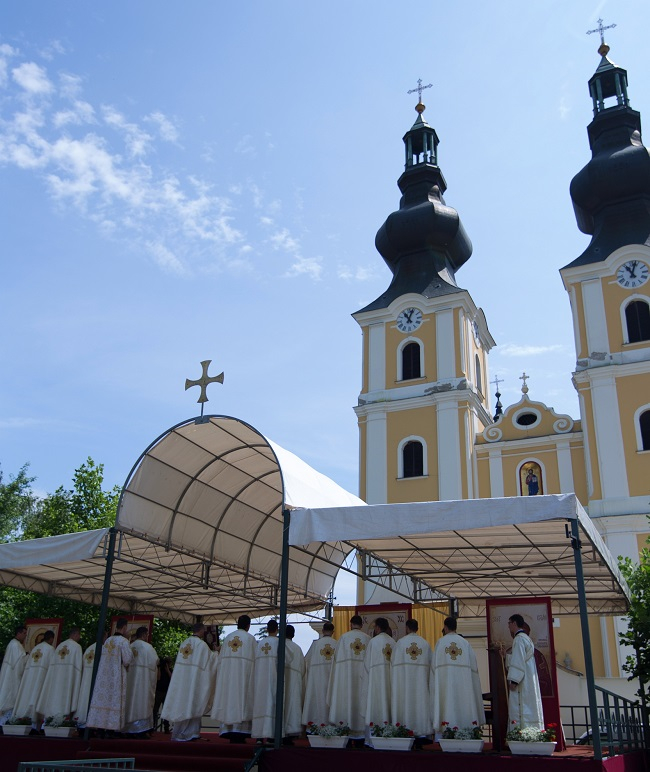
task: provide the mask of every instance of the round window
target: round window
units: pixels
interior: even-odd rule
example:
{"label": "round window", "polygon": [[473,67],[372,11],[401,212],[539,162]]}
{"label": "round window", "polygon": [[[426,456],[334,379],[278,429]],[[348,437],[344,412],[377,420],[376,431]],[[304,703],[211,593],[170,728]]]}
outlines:
{"label": "round window", "polygon": [[523,413],[516,418],[516,423],[521,426],[529,426],[533,424],[538,420],[538,416],[533,413]]}

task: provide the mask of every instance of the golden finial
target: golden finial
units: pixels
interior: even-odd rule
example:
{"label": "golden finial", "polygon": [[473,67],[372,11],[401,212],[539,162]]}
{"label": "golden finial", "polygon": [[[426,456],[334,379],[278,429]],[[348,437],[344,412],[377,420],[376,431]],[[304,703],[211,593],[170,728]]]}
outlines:
{"label": "golden finial", "polygon": [[424,89],[432,87],[431,83],[425,86],[422,86],[422,80],[418,78],[418,84],[417,88],[409,90],[407,93],[409,94],[417,92],[418,94],[418,102],[415,109],[418,114],[422,114],[426,108],[426,107],[422,102],[421,96]]}

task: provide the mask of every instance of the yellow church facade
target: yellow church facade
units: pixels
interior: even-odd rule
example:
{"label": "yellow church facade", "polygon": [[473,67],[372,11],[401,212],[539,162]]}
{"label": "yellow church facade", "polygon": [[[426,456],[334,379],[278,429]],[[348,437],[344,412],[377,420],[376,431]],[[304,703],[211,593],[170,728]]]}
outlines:
{"label": "yellow church facade", "polygon": [[[447,185],[438,163],[438,136],[424,118],[424,104],[417,104],[418,119],[404,137],[406,167],[398,182],[402,195],[399,210],[391,214],[377,234],[376,246],[394,276],[386,292],[354,315],[363,335],[362,384],[356,411],[360,442],[360,496],[370,504],[550,494],[575,492],[614,554],[636,558],[650,534],[647,517],[650,513],[650,157],[641,140],[640,115],[628,105],[626,72],[608,59],[608,47],[601,45],[601,62],[589,83],[595,117],[587,129],[593,158],[574,178],[570,188],[578,227],[593,238],[584,253],[559,270],[572,311],[576,364],[571,376],[579,398],[580,417],[558,414],[531,392],[523,373],[521,400],[503,409],[497,391],[496,413],[490,409],[488,354],[495,345],[484,313],[456,280],[456,273],[471,256],[471,245],[458,214],[443,198]],[[620,679],[626,653],[618,644],[617,634],[625,625],[619,618],[590,619],[596,675]],[[557,658],[572,672],[584,669],[579,620],[563,616],[554,622]],[[361,586],[359,602],[369,602]]]}

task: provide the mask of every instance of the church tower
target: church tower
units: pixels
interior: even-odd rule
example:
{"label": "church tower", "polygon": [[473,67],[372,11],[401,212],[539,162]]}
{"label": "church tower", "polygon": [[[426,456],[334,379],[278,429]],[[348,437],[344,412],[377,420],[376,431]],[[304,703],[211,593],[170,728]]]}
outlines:
{"label": "church tower", "polygon": [[637,557],[641,532],[648,534],[644,515],[650,513],[650,158],[642,142],[640,114],[630,106],[627,90],[627,72],[608,58],[609,48],[603,41],[601,28],[601,60],[588,85],[593,104],[593,120],[587,128],[592,158],[572,181],[570,190],[579,229],[592,237],[587,249],[560,272],[571,302],[576,353],[574,383],[579,396],[584,444],[588,512],[597,522],[613,553]]}
{"label": "church tower", "polygon": [[439,137],[423,116],[425,108],[420,99],[416,107],[418,118],[404,137],[405,168],[397,183],[402,194],[399,210],[391,213],[376,235],[376,246],[394,276],[385,293],[353,315],[363,331],[363,382],[356,411],[360,434],[360,496],[369,503],[462,499],[477,496],[474,437],[491,422],[487,397],[487,354],[494,345],[482,310],[476,307],[468,292],[457,285],[456,273],[470,257],[473,249],[456,210],[445,203],[446,182],[438,163]]}

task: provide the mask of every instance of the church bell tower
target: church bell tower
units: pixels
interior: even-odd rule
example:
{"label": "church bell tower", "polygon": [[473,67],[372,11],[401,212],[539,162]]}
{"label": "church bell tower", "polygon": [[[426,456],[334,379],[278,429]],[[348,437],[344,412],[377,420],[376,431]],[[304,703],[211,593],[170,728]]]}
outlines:
{"label": "church bell tower", "polygon": [[360,494],[369,504],[471,498],[477,495],[473,437],[491,421],[487,396],[487,354],[494,345],[482,310],[476,307],[468,292],[457,285],[456,273],[470,257],[473,249],[457,211],[446,204],[443,195],[448,187],[438,163],[438,134],[425,120],[419,81],[420,99],[416,107],[417,120],[404,136],[405,168],[397,183],[402,194],[399,209],[390,214],[377,233],[375,245],[392,273],[392,281],[380,297],[353,315],[363,331],[363,381],[356,411],[360,435]]}

